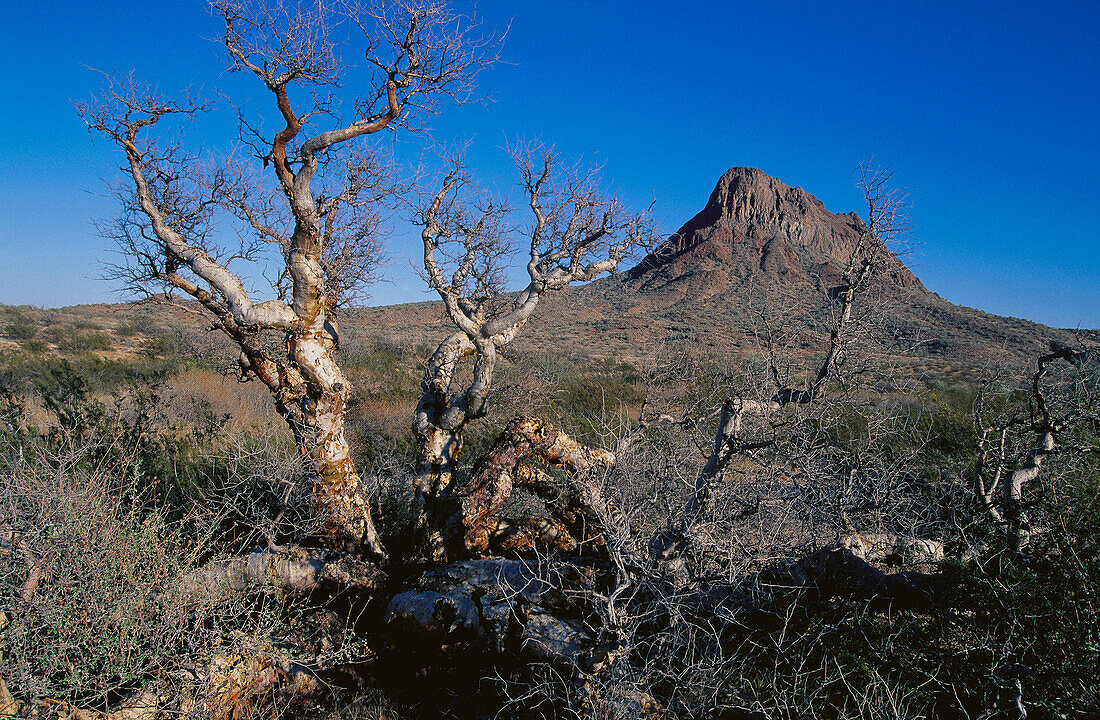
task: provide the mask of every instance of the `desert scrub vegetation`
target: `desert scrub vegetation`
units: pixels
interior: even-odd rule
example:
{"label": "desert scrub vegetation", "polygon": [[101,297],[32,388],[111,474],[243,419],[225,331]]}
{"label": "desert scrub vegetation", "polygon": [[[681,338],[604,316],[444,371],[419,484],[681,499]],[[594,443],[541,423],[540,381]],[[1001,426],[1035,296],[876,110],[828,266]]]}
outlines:
{"label": "desert scrub vegetation", "polygon": [[6,445],[4,451],[22,451],[22,462],[7,474],[5,488],[5,559],[2,583],[5,624],[2,643],[7,682],[19,698],[31,703],[48,698],[68,700],[83,706],[105,707],[144,685],[161,666],[160,649],[179,647],[190,625],[160,593],[189,568],[191,557],[177,529],[140,501],[142,483],[101,473],[74,471],[69,464],[32,456],[41,450]]}
{"label": "desert scrub vegetation", "polygon": [[[1100,467],[1085,461],[1038,491],[1032,511],[1051,532],[1036,539],[1035,559],[1022,564],[1005,553],[994,529],[974,520],[960,526],[959,495],[947,502],[924,493],[922,482],[943,479],[911,470],[956,449],[965,467],[974,433],[957,418],[972,413],[977,392],[928,396],[922,413],[839,403],[798,418],[803,436],[729,470],[704,521],[694,528],[691,560],[700,570],[690,586],[668,586],[661,575],[640,574],[619,614],[616,632],[630,650],[612,673],[592,677],[590,689],[610,712],[632,708],[638,697],[660,698],[664,711],[679,716],[866,718],[1010,717],[1018,682],[1028,694],[1029,717],[1086,717],[1098,703],[1091,680],[1096,669]],[[0,637],[8,689],[25,707],[109,709],[143,693],[196,693],[179,658],[194,658],[210,647],[232,648],[288,627],[305,636],[346,610],[342,595],[256,595],[230,603],[176,602],[201,568],[263,548],[309,543],[320,526],[309,499],[307,474],[289,440],[226,431],[224,419],[193,417],[175,428],[157,410],[165,398],[128,399],[126,409],[89,396],[77,377],[56,377],[43,402],[52,412],[49,428],[31,428],[21,421],[18,398],[7,395],[4,415],[3,626]],[[503,712],[522,717],[568,717],[591,700],[550,665],[523,672],[474,664],[467,675],[445,675],[434,694],[418,688],[418,702],[394,702],[414,691],[401,669],[368,670],[356,680],[337,672],[313,712],[436,718],[451,701],[465,713]],[[856,596],[824,579],[805,587],[789,564],[828,545],[844,517],[863,531],[905,531],[961,548],[983,532],[986,548],[942,565],[943,599],[927,607]],[[678,435],[693,428],[659,425],[598,482],[643,536],[685,498],[696,451]],[[398,533],[410,523],[412,457],[398,462],[392,446],[380,441],[363,462],[363,476],[377,483],[382,531]],[[330,650],[332,663],[371,668],[373,653],[352,638]],[[603,362],[592,371],[632,374],[619,364]],[[190,714],[207,713],[206,701],[191,699]],[[693,430],[704,436],[715,431],[713,417]],[[885,447],[865,441],[869,431],[888,440]],[[797,445],[818,448],[810,455],[793,453]],[[952,475],[961,497],[966,477]]]}
{"label": "desert scrub vegetation", "polygon": [[[213,375],[177,373],[183,403],[136,387],[112,399],[92,395],[65,366],[35,385],[47,420],[11,421],[19,455],[105,487],[114,532],[178,558],[133,602],[112,598],[125,614],[167,598],[177,604],[165,615],[167,645],[157,662],[90,671],[109,684],[43,698],[24,676],[6,694],[28,706],[80,715],[294,716],[322,702],[342,710],[330,689],[354,693],[377,681],[382,689],[418,700],[425,717],[448,713],[448,701],[461,698],[456,715],[533,717],[979,717],[1086,707],[1093,701],[1067,685],[1034,680],[1043,671],[1018,640],[1029,628],[1000,592],[1028,592],[1036,563],[1078,540],[1051,543],[1059,517],[1044,487],[1076,488],[1096,437],[1095,348],[1052,345],[1020,392],[994,387],[973,401],[974,435],[960,441],[959,411],[951,404],[926,419],[924,403],[875,403],[878,393],[903,389],[878,367],[883,303],[924,290],[890,249],[905,242],[906,200],[881,172],[862,169],[860,184],[868,216],[830,214],[804,194],[752,169],[730,168],[712,197],[711,208],[732,225],[742,200],[770,228],[777,217],[797,213],[813,238],[832,238],[799,284],[748,285],[735,308],[679,317],[681,339],[719,350],[725,317],[749,328],[756,352],[749,362],[736,354],[680,372],[680,361],[628,364],[597,348],[564,349],[587,338],[582,318],[563,313],[536,354],[524,357],[515,340],[570,288],[615,273],[636,251],[651,250],[635,270],[668,270],[670,257],[690,260],[685,236],[658,245],[651,212],[631,210],[600,181],[598,169],[564,159],[550,145],[516,142],[507,148],[520,182],[512,194],[480,187],[459,153],[410,186],[376,142],[385,130],[415,135],[449,102],[476,99],[474,77],[495,63],[500,39],[442,1],[325,4],[212,2],[228,69],[266,97],[267,118],[253,104],[165,96],[131,77],[106,78],[103,90],[76,111],[125,158],[118,216],[100,226],[121,250],[112,277],[126,289],[203,318],[213,333],[141,333],[145,357],[158,360],[198,353],[201,368],[233,367],[236,379],[255,383],[286,427],[272,435],[215,404]],[[374,276],[391,207],[421,230],[424,280],[442,303],[420,315],[443,316],[443,337],[399,333],[404,345],[379,343],[380,325],[360,335],[339,327]],[[947,558],[997,579],[989,596],[970,595],[1009,609],[1009,623],[971,622],[980,613],[949,592]],[[24,574],[11,573],[9,629],[48,579],[19,555],[32,522],[13,519],[6,557]],[[616,342],[656,340],[640,315],[591,312],[584,320]],[[188,146],[190,127],[224,105],[240,130],[218,155],[217,143]],[[762,271],[785,271],[800,253],[778,234],[749,259]],[[76,350],[107,329],[88,323],[57,324],[54,346]],[[101,548],[106,574],[124,587],[117,546]],[[943,672],[963,649],[987,671]],[[111,645],[143,657],[147,636],[126,634]],[[698,278],[697,290],[723,290],[725,269]],[[345,38],[367,62],[346,65]],[[514,260],[525,283],[506,292]]]}
{"label": "desert scrub vegetation", "polygon": [[12,306],[3,306],[3,334],[12,340],[21,341],[33,340],[39,333],[39,323],[23,308]]}
{"label": "desert scrub vegetation", "polygon": [[[763,361],[662,350],[636,364],[610,358],[573,362],[556,355],[518,350],[502,357],[488,413],[469,433],[456,473],[465,484],[519,413],[534,406],[596,447],[615,448],[616,465],[580,475],[602,499],[585,522],[601,523],[605,545],[588,545],[589,558],[623,566],[631,583],[579,589],[552,569],[565,560],[552,549],[504,552],[492,570],[512,593],[542,582],[587,627],[603,627],[620,655],[607,669],[578,682],[558,663],[495,659],[470,627],[451,638],[441,668],[435,640],[416,629],[381,630],[372,593],[327,580],[307,592],[253,585],[226,600],[223,570],[250,563],[326,558],[324,524],[310,496],[310,474],[289,434],[264,422],[262,395],[198,364],[185,364],[149,386],[83,372],[102,366],[52,358],[30,375],[9,374],[4,398],[1,651],[5,686],[24,711],[111,710],[142,702],[183,715],[366,717],[514,716],[521,717],[636,716],[650,706],[674,717],[785,718],[1015,718],[1022,702],[1030,718],[1091,717],[1100,703],[1092,680],[1098,668],[1100,476],[1096,453],[1098,429],[1087,408],[1097,383],[1089,353],[1053,364],[1041,378],[1051,412],[1075,408],[1077,418],[1050,473],[1024,487],[1032,534],[1026,554],[1010,551],[1004,525],[990,521],[974,493],[973,478],[984,427],[1005,427],[1005,475],[1026,459],[1034,394],[1028,383],[935,381],[880,402],[864,389],[833,392],[830,401],[799,406],[780,418],[745,418],[739,453],[714,480],[710,499],[687,532],[680,570],[651,563],[641,539],[661,536],[671,512],[690,503],[701,467],[723,423],[714,406],[732,394],[753,392]],[[389,427],[355,399],[348,408],[359,472],[370,491],[382,538],[404,538],[416,527],[414,488],[418,447],[408,422],[426,349],[346,333],[348,364],[367,401],[395,403]],[[498,512],[507,519],[569,516],[578,475],[551,465],[540,486],[516,488]],[[286,685],[268,687],[272,699],[226,705],[240,688],[230,680],[269,666],[318,681],[305,708]],[[898,537],[942,544],[944,561],[899,545]]]}
{"label": "desert scrub vegetation", "polygon": [[[308,539],[319,525],[300,458],[289,440],[255,432],[232,434],[215,414],[174,423],[163,413],[164,399],[151,392],[135,392],[105,400],[94,397],[74,368],[64,363],[36,388],[38,402],[48,411],[48,421],[29,422],[25,412],[28,398],[9,387],[0,388],[0,467],[3,477],[0,518],[0,654],[3,670],[0,704],[6,714],[102,710],[166,693],[177,697],[196,670],[183,659],[211,655],[211,649],[258,635],[266,637],[276,626],[288,624],[305,632],[315,608],[252,597],[238,602],[207,604],[206,593],[217,591],[195,571],[255,548]],[[202,715],[212,699],[203,695],[188,699],[191,715]],[[230,675],[237,657],[227,648],[219,666]],[[205,686],[211,696],[222,692],[213,681]],[[350,647],[332,650],[354,655]],[[262,652],[279,652],[260,643]]]}

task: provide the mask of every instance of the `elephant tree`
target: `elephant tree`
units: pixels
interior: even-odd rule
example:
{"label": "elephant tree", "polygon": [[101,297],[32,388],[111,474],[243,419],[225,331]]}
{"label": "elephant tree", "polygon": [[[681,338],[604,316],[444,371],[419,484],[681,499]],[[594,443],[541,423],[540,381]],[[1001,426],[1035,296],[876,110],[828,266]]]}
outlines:
{"label": "elephant tree", "polygon": [[[512,255],[513,242],[507,221],[511,213],[507,205],[481,196],[460,164],[444,179],[438,192],[429,198],[419,213],[424,251],[424,272],[429,286],[439,294],[457,331],[440,343],[428,363],[413,426],[421,444],[416,494],[420,522],[440,520],[437,503],[452,483],[465,427],[470,421],[483,416],[499,349],[511,343],[531,318],[543,296],[573,284],[592,280],[605,273],[612,273],[632,249],[651,243],[655,227],[648,211],[637,213],[628,211],[616,197],[601,193],[595,171],[565,166],[551,149],[527,145],[511,151],[531,216],[519,240],[526,252],[527,286],[512,298],[503,296],[504,264]],[[472,380],[463,388],[456,388],[456,373],[462,360],[472,359]],[[439,536],[433,541],[433,552],[440,555]]]}
{"label": "elephant tree", "polygon": [[[634,247],[651,241],[654,230],[649,212],[631,212],[599,189],[595,173],[564,165],[552,151],[534,145],[513,150],[529,221],[515,230],[509,206],[481,194],[459,164],[418,207],[427,282],[439,295],[456,330],[429,359],[413,424],[422,449],[415,484],[416,534],[428,554],[388,552],[373,524],[368,495],[351,459],[344,421],[352,386],[336,360],[335,314],[373,275],[382,210],[398,193],[397,181],[363,140],[388,129],[418,130],[414,123],[446,100],[464,102],[480,69],[493,62],[498,45],[440,0],[398,0],[368,4],[263,6],[215,0],[230,68],[268,90],[276,128],[237,108],[243,156],[203,163],[156,134],[174,121],[193,119],[212,106],[202,99],[167,100],[131,81],[113,82],[99,99],[78,106],[85,123],[120,146],[126,156],[124,211],[110,230],[127,258],[117,272],[129,287],[170,299],[182,294],[238,346],[242,377],[262,381],[313,469],[315,497],[327,520],[328,536],[320,548],[276,547],[212,561],[157,589],[155,602],[166,608],[218,607],[268,593],[284,599],[315,593],[316,625],[275,633],[250,626],[176,661],[178,673],[153,679],[107,717],[157,717],[172,713],[241,718],[266,704],[303,701],[345,670],[384,655],[392,668],[408,667],[410,657],[447,671],[548,668],[585,697],[591,714],[610,715],[591,681],[597,672],[622,678],[631,643],[669,631],[658,606],[676,603],[707,627],[723,628],[728,610],[747,597],[739,582],[708,589],[672,586],[656,561],[679,553],[729,458],[749,447],[740,433],[742,415],[766,416],[821,400],[843,357],[854,321],[852,305],[864,290],[888,226],[875,224],[890,205],[872,207],[872,220],[832,298],[837,304],[827,353],[807,387],[788,387],[771,364],[771,399],[733,398],[726,405],[713,452],[685,509],[671,517],[650,558],[633,538],[653,527],[631,526],[596,479],[640,433],[631,434],[615,451],[586,448],[562,431],[534,418],[514,419],[468,475],[456,473],[464,431],[486,411],[499,351],[518,337],[545,295],[613,271]],[[858,578],[865,594],[906,597],[922,594],[839,552],[772,573],[770,586]],[[350,72],[335,51],[344,32],[364,37],[365,91],[342,118],[334,93]],[[556,508],[541,517],[506,518],[501,509],[515,486],[553,500]],[[260,273],[275,265],[271,295],[257,296],[238,267],[257,260]],[[525,258],[525,288],[505,294],[506,264],[515,252]],[[659,707],[644,691],[618,694],[626,712],[642,715]],[[238,231],[240,245],[226,246],[217,231],[221,222]],[[365,651],[334,651],[348,635]],[[547,471],[551,465],[565,469],[564,484]],[[624,629],[630,617],[640,620],[628,638]],[[67,706],[60,709],[77,717],[93,714]]]}
{"label": "elephant tree", "polygon": [[[351,459],[343,422],[351,385],[332,354],[337,341],[334,312],[369,280],[379,249],[376,231],[381,205],[395,191],[394,179],[361,140],[388,129],[416,130],[415,120],[435,111],[440,101],[468,101],[478,71],[494,61],[498,41],[476,35],[476,26],[441,2],[404,1],[369,5],[261,5],[233,0],[214,0],[211,8],[224,22],[223,42],[230,71],[252,76],[267,91],[277,118],[274,129],[237,108],[242,145],[251,157],[203,163],[152,133],[173,119],[190,119],[212,107],[203,99],[168,100],[130,80],[111,83],[103,96],[77,106],[87,125],[119,145],[125,153],[130,186],[122,193],[125,210],[111,231],[127,258],[117,271],[131,289],[183,294],[198,302],[217,327],[239,346],[242,376],[256,378],[269,389],[277,409],[315,470],[315,495],[328,519],[328,531],[339,546],[387,557],[372,520],[366,492]],[[367,77],[344,118],[332,89],[340,86],[352,68],[337,57],[337,33],[360,34]],[[265,250],[276,256],[275,299],[257,301],[235,266],[243,261],[262,260]],[[235,221],[243,241],[235,249],[218,242],[214,224],[225,217]]]}

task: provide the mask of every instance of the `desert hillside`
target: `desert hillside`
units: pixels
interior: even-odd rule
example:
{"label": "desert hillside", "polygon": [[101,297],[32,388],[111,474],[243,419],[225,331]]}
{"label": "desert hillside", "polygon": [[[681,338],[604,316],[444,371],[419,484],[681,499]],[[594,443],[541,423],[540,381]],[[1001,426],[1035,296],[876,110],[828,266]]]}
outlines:
{"label": "desert hillside", "polygon": [[[845,294],[846,263],[869,233],[857,213],[833,213],[811,195],[752,168],[725,172],[702,210],[630,270],[548,296],[514,343],[501,348],[482,409],[469,413],[475,369],[446,361],[452,327],[440,302],[342,310],[330,329],[342,383],[330,419],[348,448],[338,489],[372,522],[389,560],[336,542],[330,520],[359,515],[329,510],[303,428],[287,404],[311,412],[320,397],[288,363],[266,380],[194,303],[0,308],[0,471],[0,716],[237,720],[249,717],[383,717],[862,718],[1010,717],[1026,701],[1037,718],[1094,717],[1098,604],[1097,333],[1062,330],[957,306],[932,293],[890,250],[882,248],[858,293]],[[286,357],[287,336],[254,330],[242,339]],[[430,411],[440,415],[434,436],[413,422]]]}

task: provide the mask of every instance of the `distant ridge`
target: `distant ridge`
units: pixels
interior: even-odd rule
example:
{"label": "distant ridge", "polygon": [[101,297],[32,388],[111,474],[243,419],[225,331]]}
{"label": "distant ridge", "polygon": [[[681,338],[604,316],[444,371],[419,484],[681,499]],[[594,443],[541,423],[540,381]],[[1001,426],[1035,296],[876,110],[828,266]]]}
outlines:
{"label": "distant ridge", "polygon": [[[753,168],[735,167],[723,174],[702,210],[632,270],[548,296],[540,305],[538,315],[520,335],[513,349],[532,357],[583,362],[612,357],[644,365],[678,352],[691,357],[713,357],[728,365],[729,357],[759,358],[761,319],[780,318],[787,345],[779,350],[792,358],[801,353],[820,353],[828,339],[823,322],[831,308],[827,295],[864,223],[855,213],[830,213],[817,198]],[[1049,351],[1052,343],[1100,342],[1100,330],[1058,329],[952,304],[929,290],[893,255],[887,256],[873,287],[856,306],[871,318],[859,340],[865,351],[893,360],[904,374],[930,381],[981,380],[991,373],[1032,372],[1038,355]],[[414,348],[425,358],[438,342],[454,331],[440,302],[422,302],[391,306],[348,309],[340,316],[344,351],[373,346]],[[203,347],[222,344],[218,335],[208,332],[209,325],[182,309],[119,305],[78,306],[51,312],[49,322],[93,327],[113,335],[126,352],[139,352],[140,339],[114,331],[118,326],[156,324],[168,329],[194,328],[195,342]],[[21,346],[0,323],[0,352]],[[226,362],[237,359],[226,344]],[[420,381],[418,371],[411,371],[414,385]]]}

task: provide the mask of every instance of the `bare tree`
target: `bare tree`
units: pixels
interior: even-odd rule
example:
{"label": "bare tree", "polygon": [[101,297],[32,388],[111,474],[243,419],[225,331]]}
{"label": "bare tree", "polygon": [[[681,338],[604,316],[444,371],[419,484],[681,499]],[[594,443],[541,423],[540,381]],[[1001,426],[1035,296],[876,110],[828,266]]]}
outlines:
{"label": "bare tree", "polygon": [[[441,100],[462,102],[470,98],[476,73],[494,59],[498,42],[476,35],[475,25],[442,2],[413,0],[361,5],[262,4],[215,0],[211,9],[224,20],[223,42],[231,70],[253,76],[268,92],[278,115],[277,129],[270,131],[238,110],[243,146],[251,150],[250,162],[203,163],[184,153],[178,144],[157,139],[153,128],[172,118],[191,118],[211,108],[203,99],[167,100],[130,79],[111,83],[103,96],[77,106],[83,121],[124,149],[130,183],[125,210],[115,229],[126,259],[120,271],[130,287],[181,292],[201,305],[217,327],[239,346],[242,374],[263,381],[316,473],[315,495],[330,517],[329,531],[338,543],[386,557],[371,517],[367,492],[352,463],[343,421],[352,386],[332,355],[337,339],[333,313],[339,302],[353,298],[371,276],[376,256],[379,203],[392,193],[392,178],[382,171],[380,161],[353,141],[397,127],[415,130],[413,122],[434,111]],[[337,32],[361,32],[368,75],[347,117],[341,120],[335,92],[350,68],[337,56]],[[264,246],[277,246],[281,268],[273,282],[277,298],[258,301],[234,268],[241,261],[258,259]],[[214,223],[227,212],[239,219],[244,239],[233,251],[218,239]]]}
{"label": "bare tree", "polygon": [[[1048,352],[1038,357],[1029,385],[1026,406],[1022,408],[1011,397],[996,404],[984,395],[975,407],[975,419],[979,429],[978,454],[973,470],[974,496],[985,517],[1004,533],[1005,544],[1012,553],[1022,553],[1029,547],[1033,532],[1025,500],[1026,486],[1040,477],[1044,461],[1061,454],[1062,460],[1100,452],[1088,434],[1076,437],[1078,428],[1095,429],[1100,423],[1100,394],[1097,387],[1097,349],[1083,343],[1077,348],[1053,341]],[[1002,406],[1001,412],[993,412],[997,404]]]}
{"label": "bare tree", "polygon": [[[78,106],[85,123],[120,146],[128,159],[124,212],[112,229],[127,259],[118,272],[131,287],[180,294],[194,301],[239,348],[242,375],[263,382],[313,469],[316,499],[327,517],[332,549],[280,548],[212,562],[179,577],[155,601],[215,605],[260,594],[332,593],[350,612],[306,640],[257,634],[187,660],[191,674],[175,697],[141,694],[122,704],[118,717],[140,705],[144,716],[204,708],[212,716],[240,717],[263,702],[298,701],[320,688],[338,632],[359,633],[378,655],[453,669],[472,657],[476,668],[535,666],[548,669],[595,714],[609,714],[610,692],[592,691],[597,672],[614,681],[630,679],[631,651],[669,633],[665,621],[680,616],[710,634],[702,641],[693,629],[665,646],[690,655],[701,641],[719,648],[736,612],[760,586],[835,586],[855,597],[914,602],[925,596],[929,578],[889,576],[837,547],[751,577],[703,588],[670,584],[660,564],[679,557],[731,461],[775,444],[774,436],[747,437],[746,419],[775,431],[785,411],[821,404],[845,365],[860,316],[856,311],[888,241],[904,228],[901,198],[888,191],[888,177],[864,174],[869,220],[829,296],[828,348],[802,384],[787,378],[768,343],[764,395],[738,394],[724,401],[713,446],[685,504],[663,520],[647,563],[633,539],[650,529],[632,524],[605,490],[608,472],[651,423],[648,418],[613,451],[588,448],[546,422],[517,417],[468,474],[458,472],[464,432],[486,412],[500,350],[516,340],[546,294],[613,272],[634,247],[650,243],[655,229],[649,212],[634,213],[599,188],[595,171],[565,165],[551,150],[535,145],[512,149],[529,215],[517,229],[510,206],[480,191],[459,162],[417,209],[424,250],[424,274],[456,329],[429,359],[413,426],[421,448],[414,489],[417,540],[426,540],[429,558],[396,554],[389,575],[380,568],[388,553],[373,525],[367,490],[352,462],[343,420],[352,386],[336,361],[335,310],[354,298],[373,274],[383,207],[394,194],[393,172],[355,139],[400,127],[410,130],[442,100],[465,101],[477,71],[493,60],[497,43],[476,37],[472,25],[441,2],[414,0],[358,6],[256,5],[216,0],[231,70],[256,80],[268,91],[278,118],[274,132],[238,108],[242,155],[218,162],[201,162],[155,132],[173,119],[191,119],[211,108],[202,98],[167,100],[129,80],[111,83],[102,98]],[[345,118],[334,94],[347,70],[335,51],[344,30],[363,34],[369,79]],[[270,297],[249,289],[238,267],[267,251],[278,258]],[[554,501],[558,509],[539,516],[505,517],[501,509],[517,486]],[[660,707],[642,685],[622,684],[614,712],[642,715]],[[507,262],[517,253],[525,259],[526,285],[515,295],[505,292]],[[227,217],[241,241],[227,244],[218,231]],[[552,476],[551,468],[565,469],[564,483]]]}
{"label": "bare tree", "polygon": [[[632,249],[650,243],[655,228],[649,212],[630,213],[617,198],[601,192],[595,170],[565,165],[552,149],[529,144],[511,150],[531,216],[528,224],[515,234],[506,224],[511,214],[507,205],[482,196],[458,162],[420,213],[426,279],[443,301],[449,318],[459,329],[440,344],[428,363],[413,427],[422,445],[416,489],[420,524],[438,513],[434,505],[452,484],[466,424],[484,415],[499,349],[511,343],[530,319],[545,294],[613,272]],[[504,297],[504,262],[511,257],[514,242],[526,250],[528,285],[513,297]],[[459,365],[472,358],[472,380],[464,387],[457,387]],[[441,550],[437,536],[434,551]]]}
{"label": "bare tree", "polygon": [[717,429],[706,463],[696,478],[693,489],[687,501],[662,533],[655,538],[652,550],[655,559],[662,562],[672,561],[681,554],[692,527],[699,522],[711,505],[715,483],[732,460],[775,445],[777,441],[774,431],[746,438],[742,429],[747,417],[759,418],[774,429],[782,420],[777,416],[790,406],[807,406],[822,401],[837,376],[838,369],[848,360],[849,348],[862,318],[852,314],[858,299],[869,291],[873,273],[890,254],[887,246],[908,237],[908,195],[891,185],[892,173],[863,165],[859,183],[867,208],[867,219],[841,273],[840,283],[828,290],[828,342],[824,355],[806,382],[800,386],[791,386],[776,353],[769,327],[763,337],[767,379],[759,383],[773,394],[763,399],[735,393],[722,402]]}

